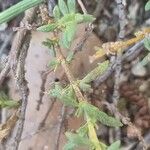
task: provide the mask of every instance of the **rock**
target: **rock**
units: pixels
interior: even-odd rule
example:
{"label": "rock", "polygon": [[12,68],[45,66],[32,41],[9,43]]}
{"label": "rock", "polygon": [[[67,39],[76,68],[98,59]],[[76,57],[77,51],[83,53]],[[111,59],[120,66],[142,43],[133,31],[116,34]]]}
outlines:
{"label": "rock", "polygon": [[137,64],[136,64],[132,67],[131,72],[134,76],[140,77],[144,77],[147,73],[146,68],[139,63]]}

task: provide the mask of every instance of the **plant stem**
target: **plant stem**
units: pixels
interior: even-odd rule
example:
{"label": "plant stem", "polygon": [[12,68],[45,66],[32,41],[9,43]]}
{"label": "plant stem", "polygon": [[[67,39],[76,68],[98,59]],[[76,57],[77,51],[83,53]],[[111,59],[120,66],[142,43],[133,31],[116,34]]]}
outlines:
{"label": "plant stem", "polygon": [[93,123],[91,122],[89,117],[86,115],[88,127],[89,134],[88,132],[89,136],[89,137],[94,144],[94,145],[96,149],[94,150],[102,150],[101,145],[100,147],[99,141],[97,137]]}
{"label": "plant stem", "polygon": [[[63,68],[67,76],[67,77],[71,84],[73,88],[77,98],[79,102],[86,101],[87,101],[86,97],[84,96],[83,95],[80,90],[78,86],[74,77],[69,68],[69,66],[64,57],[61,51],[61,49],[58,45],[57,50],[57,57],[60,61]],[[99,141],[94,127],[93,124],[88,121],[91,118],[87,117],[86,120],[87,118],[87,122],[89,122],[88,126],[89,130],[89,137],[92,142],[97,146],[96,150],[102,150],[99,145]]]}

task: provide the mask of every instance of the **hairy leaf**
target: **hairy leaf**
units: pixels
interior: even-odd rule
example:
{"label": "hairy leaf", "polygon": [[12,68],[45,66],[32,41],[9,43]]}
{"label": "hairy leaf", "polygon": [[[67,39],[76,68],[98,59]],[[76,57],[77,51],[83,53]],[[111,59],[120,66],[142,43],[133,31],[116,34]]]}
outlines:
{"label": "hairy leaf", "polygon": [[72,21],[74,22],[70,22],[66,27],[67,37],[67,39],[70,43],[73,39],[76,31],[77,26],[76,22]]}
{"label": "hairy leaf", "polygon": [[56,47],[58,43],[58,40],[56,39],[49,39],[47,38],[46,40],[42,42],[43,45],[49,48],[50,55],[54,57],[56,57],[56,53],[54,49],[55,45]]}
{"label": "hairy leaf", "polygon": [[67,0],[68,10],[69,8],[69,13],[75,13],[76,9],[76,4],[75,0]]}
{"label": "hairy leaf", "polygon": [[83,22],[93,22],[95,19],[92,15],[84,14],[83,17]]}
{"label": "hairy leaf", "polygon": [[112,127],[119,127],[123,125],[119,120],[113,117],[112,117],[101,111],[97,111],[97,115],[96,116],[97,120],[101,122],[102,124]]}
{"label": "hairy leaf", "polygon": [[83,136],[87,136],[88,134],[88,127],[87,122],[86,124],[80,127],[77,131],[78,134],[83,137]]}
{"label": "hairy leaf", "polygon": [[67,14],[61,18],[58,22],[59,25],[62,26],[60,25],[65,26],[67,24],[69,23],[67,22],[71,22],[75,21],[75,14]]}
{"label": "hairy leaf", "polygon": [[50,32],[54,31],[57,27],[57,24],[56,23],[52,23],[52,24],[43,25],[43,26],[37,28],[37,31],[46,32]]}
{"label": "hairy leaf", "polygon": [[75,19],[77,23],[82,23],[83,21],[83,15],[79,13],[76,13],[75,15]]}
{"label": "hairy leaf", "polygon": [[63,89],[60,84],[61,83],[55,83],[55,85],[54,89],[51,89],[49,93],[50,93],[51,96],[57,98],[67,106],[71,106],[76,107],[78,104],[75,96],[74,91],[72,87],[72,86],[67,87]]}
{"label": "hairy leaf", "polygon": [[91,22],[95,20],[95,19],[92,15],[84,14],[85,15],[78,13],[75,14],[75,19],[77,23]]}
{"label": "hairy leaf", "polygon": [[55,69],[60,63],[58,60],[54,59],[50,61],[48,65],[51,69]]}
{"label": "hairy leaf", "polygon": [[60,41],[60,44],[65,48],[69,48],[70,46],[70,42],[68,40],[68,31],[66,30],[64,30],[62,37]]}
{"label": "hairy leaf", "polygon": [[69,142],[65,145],[64,150],[73,150],[79,147],[80,146],[85,146],[83,147],[87,146],[86,147],[91,149],[92,145],[91,141],[87,138],[89,137],[85,137],[84,135],[84,137],[78,134],[75,134],[68,132],[66,134],[68,141]]}
{"label": "hairy leaf", "polygon": [[64,0],[58,0],[58,4],[59,8],[63,15],[69,14],[68,13],[68,9],[66,3],[65,4]]}
{"label": "hairy leaf", "polygon": [[73,51],[69,51],[68,55],[66,59],[66,61],[70,63],[72,61],[74,57],[74,52]]}
{"label": "hairy leaf", "polygon": [[56,5],[53,10],[53,14],[55,19],[58,20],[61,18],[61,14],[58,6]]}
{"label": "hairy leaf", "polygon": [[83,83],[89,83],[94,80],[100,75],[108,68],[109,62],[110,61],[106,61],[104,62],[99,64],[98,67],[97,67],[85,76],[80,82]]}
{"label": "hairy leaf", "polygon": [[80,82],[79,85],[80,89],[83,89],[81,90],[85,92],[91,90],[91,85],[83,82]]}
{"label": "hairy leaf", "polygon": [[104,112],[101,111],[96,107],[86,102],[80,102],[78,106],[78,109],[76,113],[77,116],[83,115],[83,113],[88,115],[90,119],[94,122],[99,121],[103,124],[109,126],[113,127],[117,127],[122,126],[122,123],[118,120],[108,115]]}

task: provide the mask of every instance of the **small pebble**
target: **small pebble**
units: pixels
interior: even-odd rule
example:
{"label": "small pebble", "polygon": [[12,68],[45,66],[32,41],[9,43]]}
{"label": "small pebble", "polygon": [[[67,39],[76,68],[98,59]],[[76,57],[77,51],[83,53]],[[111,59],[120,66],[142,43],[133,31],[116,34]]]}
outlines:
{"label": "small pebble", "polygon": [[145,92],[148,88],[149,87],[148,82],[144,82],[140,85],[139,89],[141,92]]}
{"label": "small pebble", "polygon": [[0,25],[0,31],[5,31],[6,27],[7,29],[8,24],[6,23],[4,23]]}
{"label": "small pebble", "polygon": [[134,76],[140,77],[144,77],[147,73],[146,68],[139,63],[137,64],[136,64],[132,67],[131,71]]}

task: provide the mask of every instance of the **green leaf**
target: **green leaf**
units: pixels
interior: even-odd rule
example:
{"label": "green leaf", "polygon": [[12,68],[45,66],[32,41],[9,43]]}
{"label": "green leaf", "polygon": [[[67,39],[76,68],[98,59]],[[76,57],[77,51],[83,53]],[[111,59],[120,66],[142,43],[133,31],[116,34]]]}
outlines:
{"label": "green leaf", "polygon": [[66,59],[66,61],[70,63],[73,59],[74,57],[74,52],[73,51],[69,51],[69,53]]}
{"label": "green leaf", "polygon": [[58,60],[54,59],[50,61],[48,65],[50,68],[55,69],[60,63]]}
{"label": "green leaf", "polygon": [[[147,53],[149,54],[145,56],[141,62],[137,64],[139,68],[144,66],[148,64],[150,61],[150,53]],[[143,66],[140,66],[141,65]]]}
{"label": "green leaf", "polygon": [[69,11],[69,13],[75,13],[76,11],[76,4],[75,0],[67,0],[67,4]]}
{"label": "green leaf", "polygon": [[150,51],[150,39],[149,38],[145,38],[144,41],[144,45],[146,49]]}
{"label": "green leaf", "polygon": [[82,23],[83,21],[83,15],[78,13],[76,14],[75,15],[75,19],[77,23]]}
{"label": "green leaf", "polygon": [[61,97],[65,105],[69,106],[73,106],[74,107],[78,106],[77,100],[73,89],[72,86],[68,86],[70,87],[64,89],[62,92]]}
{"label": "green leaf", "polygon": [[61,15],[58,5],[56,5],[53,10],[53,14],[55,19],[58,20],[61,18]]}
{"label": "green leaf", "polygon": [[72,22],[75,21],[75,14],[66,14],[65,16],[61,18],[58,22],[59,26],[64,26],[65,27],[67,23],[68,25],[68,22]]}
{"label": "green leaf", "polygon": [[119,140],[115,142],[110,145],[107,149],[108,150],[120,150],[121,142],[120,140]]}
{"label": "green leaf", "polygon": [[91,90],[91,85],[83,82],[81,82],[80,81],[79,86],[82,90],[83,91],[85,92]]}
{"label": "green leaf", "polygon": [[77,23],[81,23],[86,22],[84,23],[89,22],[93,22],[95,19],[92,15],[84,14],[85,15],[78,13],[76,14],[75,15],[75,19]]}
{"label": "green leaf", "polygon": [[97,111],[96,115],[97,114],[96,116],[97,120],[101,122],[102,124],[112,127],[120,127],[124,125],[117,119],[113,117],[109,116],[105,113],[101,111]]}
{"label": "green leaf", "polygon": [[68,9],[66,3],[65,4],[64,0],[58,0],[58,4],[59,8],[63,15],[69,14],[68,13]]}
{"label": "green leaf", "polygon": [[61,41],[61,45],[65,48],[69,48],[71,44],[72,39],[73,40],[76,30],[76,26],[77,26],[76,22],[72,21],[71,21],[67,23],[66,22],[66,27],[63,31],[63,33]]}
{"label": "green leaf", "polygon": [[94,69],[83,78],[80,82],[80,84],[85,83],[89,83],[94,80],[100,75],[108,68],[109,62],[110,61],[104,61],[104,62],[99,64],[98,67],[97,67]]}
{"label": "green leaf", "polygon": [[146,11],[150,10],[150,0],[146,3],[145,8]]}
{"label": "green leaf", "polygon": [[93,22],[95,19],[92,15],[84,14],[83,17],[83,22]]}
{"label": "green leaf", "polygon": [[84,135],[85,137],[88,133],[88,127],[87,122],[86,124],[80,127],[77,131],[78,134],[83,137]]}
{"label": "green leaf", "polygon": [[85,115],[86,113],[88,117],[89,115],[89,117],[93,122],[100,121],[102,124],[113,127],[118,127],[122,126],[122,123],[118,120],[112,117],[107,115],[106,113],[101,111],[96,107],[86,102],[80,102],[78,106],[78,111],[77,109],[76,115],[79,116],[82,114],[83,116],[83,112]]}
{"label": "green leaf", "polygon": [[73,40],[76,30],[77,25],[76,22],[71,22],[66,26],[67,38],[68,42],[71,42]]}
{"label": "green leaf", "polygon": [[53,24],[49,24],[41,26],[42,27],[37,28],[37,31],[45,32],[49,32],[53,31],[57,28],[57,24],[55,23],[51,23]]}
{"label": "green leaf", "polygon": [[43,41],[42,44],[50,49],[49,50],[51,56],[56,57],[56,53],[54,49],[55,46],[57,46],[58,42],[57,40],[52,40],[47,38],[46,41]]}
{"label": "green leaf", "polygon": [[5,23],[3,22],[7,22],[9,21],[21,13],[28,9],[38,5],[39,4],[45,1],[43,0],[23,0],[14,5],[4,11],[0,13],[0,24]]}
{"label": "green leaf", "polygon": [[60,44],[65,48],[69,48],[70,46],[70,42],[68,40],[68,31],[66,29],[63,33],[62,37],[60,41]]}
{"label": "green leaf", "polygon": [[84,135],[84,137],[78,134],[75,134],[68,132],[66,134],[68,141],[64,148],[64,150],[73,150],[78,148],[79,146],[84,147],[86,146],[86,148],[91,148],[93,145],[89,139],[87,138],[89,137],[85,137]]}
{"label": "green leaf", "polygon": [[52,97],[58,98],[58,100],[59,100],[65,104],[67,106],[71,106],[76,107],[78,105],[75,95],[73,88],[70,86],[63,89],[60,84],[61,83],[55,83],[55,85],[54,89],[51,89],[49,93]]}
{"label": "green leaf", "polygon": [[3,108],[15,108],[19,106],[21,104],[19,102],[11,99],[2,91],[0,91],[0,106]]}
{"label": "green leaf", "polygon": [[61,98],[61,93],[63,89],[61,85],[59,84],[61,83],[55,83],[54,88],[49,91],[50,96],[57,98]]}

